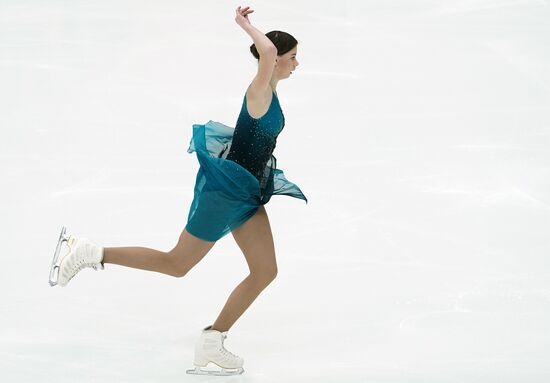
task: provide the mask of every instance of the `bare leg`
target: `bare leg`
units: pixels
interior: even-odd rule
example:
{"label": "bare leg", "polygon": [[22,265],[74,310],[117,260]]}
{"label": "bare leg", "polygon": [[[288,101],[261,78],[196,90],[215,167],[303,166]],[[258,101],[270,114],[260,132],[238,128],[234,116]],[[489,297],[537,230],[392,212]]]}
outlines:
{"label": "bare leg", "polygon": [[104,248],[104,259],[103,263],[109,263],[116,264],[128,267],[158,272],[174,276],[174,262],[173,258],[169,253],[143,247],[112,247],[110,248]]}
{"label": "bare leg", "polygon": [[210,249],[214,246],[215,242],[205,241],[193,236],[184,229],[180,236],[178,243],[171,251],[165,252],[143,247],[109,247],[104,248],[104,256],[103,263],[110,263],[138,269],[153,271],[176,277],[182,277],[207,254]]}
{"label": "bare leg", "polygon": [[237,243],[243,252],[247,261],[250,271],[250,275],[241,282],[234,290],[229,297],[224,307],[212,327],[214,329],[220,331],[228,331],[251,304],[276,276],[277,270],[273,240],[268,218],[264,207],[262,205],[253,217],[232,232]]}
{"label": "bare leg", "polygon": [[229,297],[224,307],[215,322],[211,328],[223,332],[228,331],[242,314],[246,311],[251,304],[265,288],[269,284],[268,280],[264,281],[260,280],[252,275],[249,275],[235,288]]}

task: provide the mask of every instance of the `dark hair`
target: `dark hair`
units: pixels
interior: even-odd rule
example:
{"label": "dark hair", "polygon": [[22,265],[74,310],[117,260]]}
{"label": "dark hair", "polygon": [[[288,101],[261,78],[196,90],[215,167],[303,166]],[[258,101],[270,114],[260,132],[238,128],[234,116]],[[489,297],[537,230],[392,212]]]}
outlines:
{"label": "dark hair", "polygon": [[[285,32],[281,31],[270,31],[265,35],[270,39],[277,49],[277,55],[280,56],[288,52],[297,46],[298,42],[293,36]],[[259,60],[259,54],[254,43],[250,47],[251,52],[254,57]]]}

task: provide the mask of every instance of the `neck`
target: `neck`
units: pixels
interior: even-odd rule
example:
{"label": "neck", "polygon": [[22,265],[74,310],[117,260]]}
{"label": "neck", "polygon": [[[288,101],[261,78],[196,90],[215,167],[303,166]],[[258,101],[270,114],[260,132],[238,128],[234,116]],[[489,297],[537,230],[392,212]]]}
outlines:
{"label": "neck", "polygon": [[274,90],[272,91],[276,91],[276,87],[279,80],[276,78],[272,78],[270,82],[271,88]]}

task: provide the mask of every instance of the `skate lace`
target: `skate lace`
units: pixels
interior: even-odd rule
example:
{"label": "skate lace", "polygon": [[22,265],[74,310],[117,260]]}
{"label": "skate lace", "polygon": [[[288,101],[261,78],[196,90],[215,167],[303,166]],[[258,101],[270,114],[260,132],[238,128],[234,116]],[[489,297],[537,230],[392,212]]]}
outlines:
{"label": "skate lace", "polygon": [[85,262],[85,261],[81,259],[78,263],[75,264],[72,270],[72,274],[69,279],[70,280],[79,272],[83,269],[89,267],[93,268],[98,271],[98,264],[91,262]]}
{"label": "skate lace", "polygon": [[220,351],[223,355],[227,357],[238,358],[238,356],[232,353],[226,349],[225,350],[224,344],[224,340],[225,340],[227,336],[222,334],[222,346],[220,350]]}
{"label": "skate lace", "polygon": [[86,268],[87,267],[91,267],[97,270],[97,264],[90,262],[79,261],[81,262],[77,263],[73,269],[73,274],[75,274],[79,272],[81,270]]}

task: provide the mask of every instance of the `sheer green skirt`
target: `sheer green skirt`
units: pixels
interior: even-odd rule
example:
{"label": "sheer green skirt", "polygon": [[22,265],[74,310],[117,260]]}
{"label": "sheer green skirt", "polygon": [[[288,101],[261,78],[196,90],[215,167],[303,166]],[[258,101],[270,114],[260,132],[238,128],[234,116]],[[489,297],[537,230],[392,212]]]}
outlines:
{"label": "sheer green skirt", "polygon": [[307,199],[298,186],[286,179],[282,170],[276,168],[276,158],[272,155],[268,161],[262,176],[258,178],[241,165],[225,158],[231,146],[234,129],[221,123],[209,120],[205,125],[193,124],[193,134],[187,152],[191,153],[195,152],[200,165],[196,178],[194,190],[194,197],[189,211],[186,229],[190,234],[207,241],[216,241],[251,218],[260,206],[266,204],[270,199],[272,195],[285,195],[304,200],[307,204]]}

